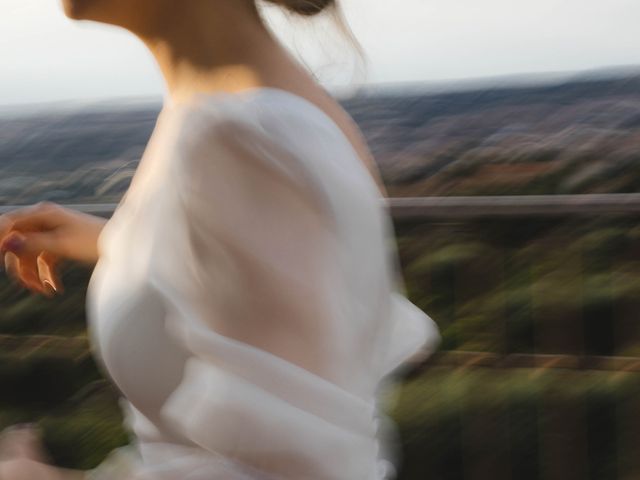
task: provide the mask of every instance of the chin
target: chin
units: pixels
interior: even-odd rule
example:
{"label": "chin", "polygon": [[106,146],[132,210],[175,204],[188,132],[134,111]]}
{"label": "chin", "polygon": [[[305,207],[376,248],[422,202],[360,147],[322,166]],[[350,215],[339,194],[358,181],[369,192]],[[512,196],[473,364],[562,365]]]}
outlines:
{"label": "chin", "polygon": [[72,19],[90,19],[89,13],[91,9],[90,7],[94,0],[62,0],[62,4],[64,12],[66,16]]}

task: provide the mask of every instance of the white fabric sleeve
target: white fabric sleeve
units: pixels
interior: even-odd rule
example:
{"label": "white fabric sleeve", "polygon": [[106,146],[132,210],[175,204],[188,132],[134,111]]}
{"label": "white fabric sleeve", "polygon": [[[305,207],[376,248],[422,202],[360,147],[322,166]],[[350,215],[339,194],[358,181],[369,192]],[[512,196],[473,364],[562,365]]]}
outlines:
{"label": "white fabric sleeve", "polygon": [[366,456],[375,451],[371,421],[373,406],[332,384],[331,375],[340,375],[330,341],[338,305],[335,293],[341,286],[337,233],[321,192],[302,166],[302,160],[265,133],[252,117],[217,116],[214,110],[189,109],[177,118],[172,155],[173,185],[166,194],[165,226],[153,241],[150,278],[167,302],[167,330],[191,355],[186,364],[182,381],[163,406],[164,419],[180,434],[206,450],[259,470],[264,478],[321,480],[371,478],[368,470],[376,461]]}
{"label": "white fabric sleeve", "polygon": [[165,249],[157,255],[176,254],[175,262],[164,262],[165,272],[159,272],[159,280],[179,285],[182,296],[174,299],[200,309],[199,326],[212,329],[224,336],[251,344],[319,374],[326,373],[321,354],[308,346],[327,334],[334,291],[340,287],[340,271],[336,227],[318,188],[294,153],[286,152],[250,118],[216,117],[214,111],[189,110],[180,120],[174,154],[175,214],[167,220],[180,222],[155,243]]}

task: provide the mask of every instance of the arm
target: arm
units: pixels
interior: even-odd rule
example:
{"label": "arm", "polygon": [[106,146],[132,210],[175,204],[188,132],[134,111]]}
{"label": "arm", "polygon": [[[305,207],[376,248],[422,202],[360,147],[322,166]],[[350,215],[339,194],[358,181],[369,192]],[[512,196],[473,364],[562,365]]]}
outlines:
{"label": "arm", "polygon": [[95,264],[99,258],[98,239],[107,219],[67,208],[51,202],[41,202],[31,206],[18,208],[0,216],[0,248],[3,258],[3,264],[9,276],[31,290],[49,296],[53,293],[46,288],[47,283],[60,294],[63,288],[56,270],[58,264],[62,259],[79,261],[91,265]]}
{"label": "arm", "polygon": [[85,471],[78,470],[64,469],[23,457],[0,461],[0,478],[3,480],[91,480]]}

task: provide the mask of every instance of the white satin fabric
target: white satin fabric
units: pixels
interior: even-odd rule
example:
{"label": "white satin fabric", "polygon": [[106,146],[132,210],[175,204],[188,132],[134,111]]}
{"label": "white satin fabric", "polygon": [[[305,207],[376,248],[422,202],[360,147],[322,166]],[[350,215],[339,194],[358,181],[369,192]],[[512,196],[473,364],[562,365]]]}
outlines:
{"label": "white satin fabric", "polygon": [[275,88],[261,88],[233,94],[199,94],[187,103],[165,104],[127,193],[99,237],[100,258],[91,277],[87,297],[90,336],[96,359],[121,391],[126,424],[136,441],[113,452],[91,475],[108,480],[391,480],[398,462],[394,424],[382,411],[382,399],[395,372],[412,356],[430,354],[440,337],[431,318],[406,298],[402,279],[397,273],[398,262],[392,222],[373,179],[338,126],[322,110],[303,98]]}

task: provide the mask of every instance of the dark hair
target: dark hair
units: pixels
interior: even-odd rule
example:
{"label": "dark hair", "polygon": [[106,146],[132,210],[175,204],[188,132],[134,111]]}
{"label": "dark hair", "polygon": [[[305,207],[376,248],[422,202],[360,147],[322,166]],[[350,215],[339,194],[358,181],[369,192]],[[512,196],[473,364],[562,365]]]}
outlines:
{"label": "dark hair", "polygon": [[352,31],[341,8],[339,0],[263,0],[264,2],[274,4],[288,12],[303,19],[309,19],[321,13],[324,15],[326,12],[332,18],[333,22],[345,40],[352,46],[356,53],[356,58],[360,60],[361,64],[360,72],[366,76],[366,71],[368,62],[368,58],[362,46]]}
{"label": "dark hair", "polygon": [[319,13],[331,5],[335,6],[337,0],[266,0],[279,5],[289,10],[294,13],[305,16],[311,16]]}

